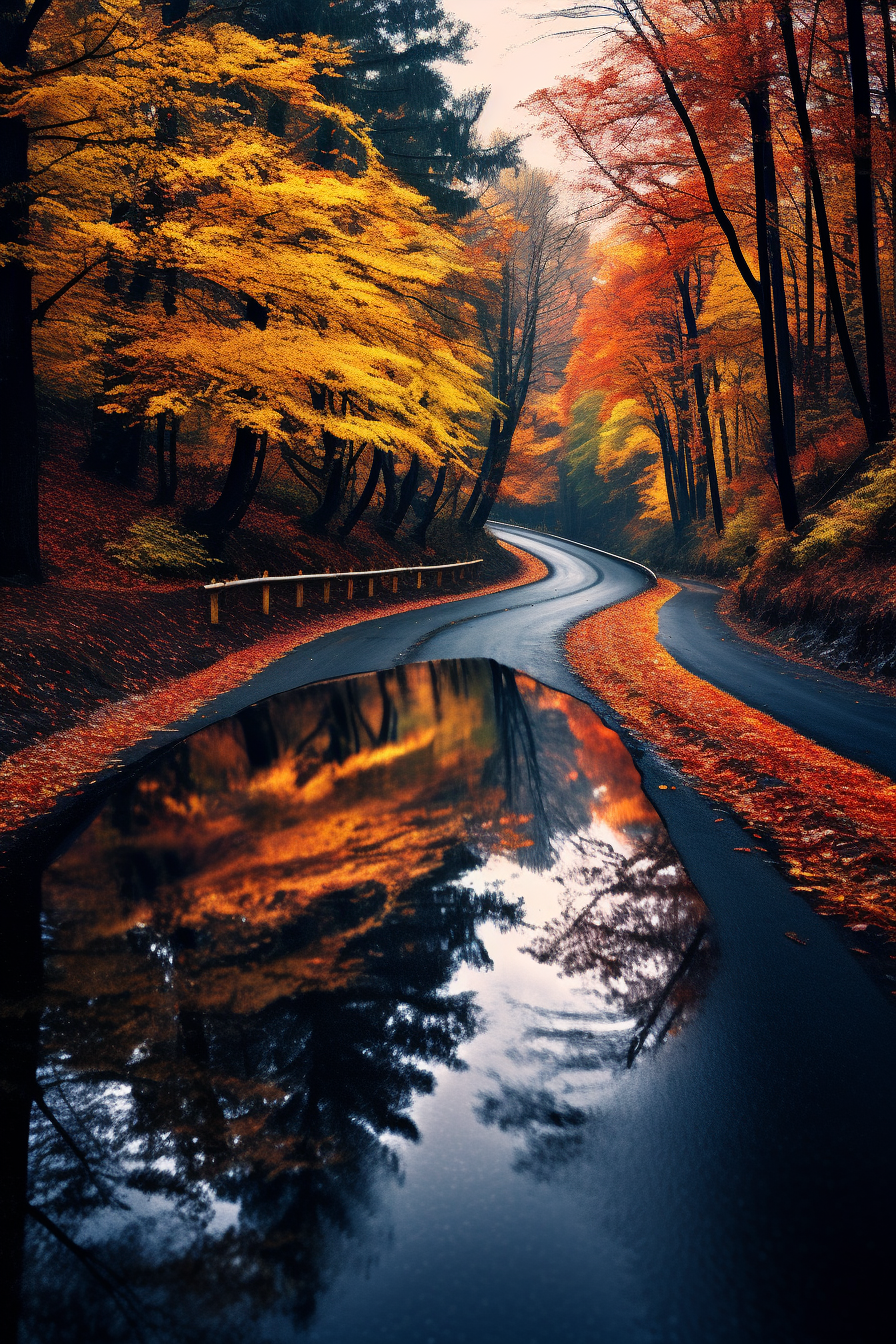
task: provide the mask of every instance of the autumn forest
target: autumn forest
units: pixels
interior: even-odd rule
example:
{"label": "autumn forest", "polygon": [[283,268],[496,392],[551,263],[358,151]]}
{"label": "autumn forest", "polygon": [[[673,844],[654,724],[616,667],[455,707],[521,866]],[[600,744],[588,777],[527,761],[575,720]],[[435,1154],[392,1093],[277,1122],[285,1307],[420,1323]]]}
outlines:
{"label": "autumn forest", "polygon": [[457,95],[443,72],[464,59],[471,33],[436,0],[351,0],[233,6],[45,0],[5,12],[3,27],[2,286],[0,570],[7,579],[38,581],[73,563],[41,546],[41,494],[68,501],[116,485],[97,499],[93,563],[157,580],[246,567],[232,545],[270,505],[267,534],[347,538],[358,527],[415,554],[445,533],[479,534],[492,512],[688,571],[739,582],[742,605],[761,615],[773,598],[797,621],[820,582],[835,603],[851,595],[873,626],[894,616],[862,558],[889,554],[895,508],[890,397],[896,317],[896,73],[890,9],[857,3],[581,5],[543,14],[543,40],[572,27],[591,37],[585,63],[525,103],[556,147],[557,173],[527,167],[525,137],[477,132],[488,89]]}

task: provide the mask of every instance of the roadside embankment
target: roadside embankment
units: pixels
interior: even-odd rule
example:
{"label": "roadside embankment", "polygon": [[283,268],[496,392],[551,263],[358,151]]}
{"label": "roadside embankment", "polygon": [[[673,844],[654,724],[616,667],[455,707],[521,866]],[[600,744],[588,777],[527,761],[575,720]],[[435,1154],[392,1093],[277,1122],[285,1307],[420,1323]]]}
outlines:
{"label": "roadside embankment", "polygon": [[739,632],[781,653],[807,657],[819,665],[875,682],[875,688],[896,691],[896,561],[880,561],[870,566],[844,563],[818,563],[794,574],[767,569],[747,574],[720,609]]}

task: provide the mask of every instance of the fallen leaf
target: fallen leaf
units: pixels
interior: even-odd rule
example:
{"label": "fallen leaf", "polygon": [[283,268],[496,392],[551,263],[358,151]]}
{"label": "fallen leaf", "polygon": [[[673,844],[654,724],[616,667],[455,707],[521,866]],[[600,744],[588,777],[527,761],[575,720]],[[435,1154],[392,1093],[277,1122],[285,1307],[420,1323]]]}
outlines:
{"label": "fallen leaf", "polygon": [[807,942],[801,938],[794,932],[790,931],[786,931],[784,936],[790,940],[800,945],[807,946]]}

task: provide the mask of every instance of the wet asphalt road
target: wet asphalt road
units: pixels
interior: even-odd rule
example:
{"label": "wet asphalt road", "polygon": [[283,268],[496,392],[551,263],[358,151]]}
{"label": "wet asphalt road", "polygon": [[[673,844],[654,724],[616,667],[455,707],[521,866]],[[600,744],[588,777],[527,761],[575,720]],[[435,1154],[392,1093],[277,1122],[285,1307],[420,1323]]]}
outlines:
{"label": "wet asphalt road", "polygon": [[682,591],[662,606],[659,616],[659,640],[683,667],[828,748],[896,779],[896,698],[870,690],[839,677],[778,656],[739,638],[715,611],[722,590],[712,585],[683,581]]}
{"label": "wet asphalt road", "polygon": [[[688,787],[672,768],[626,738],[642,773],[644,785],[713,917],[719,964],[702,1009],[684,1033],[630,1074],[630,1087],[609,1113],[589,1159],[595,1238],[605,1238],[631,1269],[616,1291],[627,1298],[623,1333],[608,1325],[600,1344],[868,1344],[891,1339],[896,1182],[896,1004],[864,974],[838,930],[812,912],[733,820]],[[561,637],[568,624],[599,607],[641,591],[648,580],[638,571],[572,544],[514,532],[512,538],[551,563],[551,576],[527,588],[365,622],[301,647],[169,733],[123,757],[129,760],[277,692],[322,679],[357,674],[411,661],[461,657],[492,657],[591,704],[614,727],[614,716],[578,683],[563,657]],[[806,945],[787,940],[785,931],[795,932]]]}

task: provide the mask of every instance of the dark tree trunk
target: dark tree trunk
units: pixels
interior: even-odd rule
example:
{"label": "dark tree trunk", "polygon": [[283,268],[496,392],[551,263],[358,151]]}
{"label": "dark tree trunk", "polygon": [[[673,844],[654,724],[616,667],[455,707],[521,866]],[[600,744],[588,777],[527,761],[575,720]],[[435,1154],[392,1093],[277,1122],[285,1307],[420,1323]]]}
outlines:
{"label": "dark tree trunk", "polygon": [[[0,459],[0,577],[41,580],[38,501],[39,464],[32,342],[31,274],[19,260],[9,260],[0,270]],[[26,182],[28,175],[28,129],[24,119],[4,118],[0,120],[0,189],[9,189]],[[27,226],[27,207],[15,198],[0,210],[0,243],[13,244],[20,240]]]}
{"label": "dark tree trunk", "polygon": [[676,533],[680,530],[681,522],[676,502],[671,463],[671,444],[667,442],[667,427],[664,417],[660,414],[655,414],[654,420],[660,442],[667,496],[672,524]]}
{"label": "dark tree trunk", "polygon": [[241,517],[244,503],[251,487],[258,434],[245,426],[236,430],[236,438],[226,479],[218,500],[205,510],[189,510],[183,522],[193,531],[208,536],[214,544],[234,528]]}
{"label": "dark tree trunk", "polygon": [[167,413],[162,412],[156,418],[156,440],[157,494],[154,502],[160,505],[170,503],[175,497],[177,486],[177,435],[179,422],[177,416],[172,416],[171,428],[168,432],[168,443],[166,456],[166,435]]}
{"label": "dark tree trunk", "polygon": [[[722,447],[725,475],[728,482],[732,481],[732,466],[727,421],[724,408],[719,405],[718,417],[720,436]],[[715,360],[713,360],[712,369],[713,386],[717,397],[720,393],[721,379]]]}
{"label": "dark tree trunk", "polygon": [[765,123],[768,129],[764,136],[764,189],[766,208],[766,230],[771,279],[778,370],[784,435],[788,456],[792,458],[796,451],[796,419],[793,368],[780,235],[777,188],[767,88],[763,91]]}
{"label": "dark tree trunk", "polygon": [[791,531],[800,520],[783,422],[775,343],[772,291],[766,213],[766,142],[770,136],[767,91],[762,88],[751,92],[748,98],[748,110],[751,127],[755,193],[757,249],[760,275],[760,320],[769,416],[776,479],[785,527]]}
{"label": "dark tree trunk", "polygon": [[480,501],[484,483],[490,472],[500,431],[501,421],[494,415],[490,423],[489,440],[478,475],[470,494],[461,513],[460,521],[462,526],[469,526],[472,520]]}
{"label": "dark tree trunk", "polygon": [[448,463],[447,458],[441,465],[437,474],[432,491],[427,499],[422,513],[416,526],[411,535],[411,539],[422,547],[426,546],[426,534],[435,516],[438,503],[443,491],[448,469]]}
{"label": "dark tree trunk", "polygon": [[815,347],[815,274],[813,208],[810,178],[807,173],[804,182],[804,232],[806,267],[806,349],[807,381],[811,381],[813,376]]}
{"label": "dark tree trunk", "polygon": [[418,455],[414,453],[402,483],[397,502],[390,516],[377,528],[381,535],[389,540],[394,538],[410,507],[418,487],[420,462]]}
{"label": "dark tree trunk", "polygon": [[228,532],[234,531],[241,523],[255,495],[262,476],[267,448],[268,434],[266,430],[260,437],[255,463],[248,486],[244,494],[242,502],[230,521]]}
{"label": "dark tree trunk", "polygon": [[830,384],[830,321],[833,317],[848,378],[862,418],[870,445],[877,441],[875,436],[877,432],[847,325],[835,262],[825,199],[814,150],[812,131],[808,116],[806,94],[800,69],[788,0],[780,0],[777,12],[787,64],[788,73],[805,159],[808,164],[819,244],[822,257],[827,294],[826,307],[826,348],[825,385],[828,392]]}
{"label": "dark tree trunk", "polygon": [[391,452],[384,451],[382,457],[382,469],[384,492],[384,497],[377,521],[376,530],[380,531],[386,525],[397,505],[397,487],[394,456]]}
{"label": "dark tree trunk", "polygon": [[472,531],[479,531],[485,526],[497,498],[509,458],[516,421],[503,421],[495,446],[491,465],[487,476],[482,485],[480,499],[468,527]]}
{"label": "dark tree trunk", "polygon": [[176,495],[178,483],[178,470],[177,449],[180,418],[173,415],[169,437],[169,478],[168,482],[169,496],[169,501],[173,501]]}
{"label": "dark tree trunk", "polygon": [[845,0],[854,114],[854,170],[859,270],[869,388],[869,397],[874,441],[879,442],[890,435],[892,428],[886,370],[874,205],[874,186],[871,141],[871,102],[862,0]]}
{"label": "dark tree trunk", "polygon": [[880,5],[883,25],[886,69],[886,94],[888,117],[890,173],[891,274],[891,298],[896,316],[896,140],[896,70],[889,0],[882,0]]}
{"label": "dark tree trunk", "polygon": [[705,470],[709,485],[714,525],[719,536],[724,531],[724,525],[717,476],[711,428],[707,404],[707,392],[700,358],[696,318],[690,293],[690,268],[686,267],[683,273],[676,272],[676,280],[682,301],[687,336],[693,362],[691,371],[704,450]]}
{"label": "dark tree trunk", "polygon": [[379,447],[374,447],[369,474],[358,500],[345,519],[339,530],[339,535],[343,537],[349,535],[367,509],[375,491],[381,473],[383,453]]}
{"label": "dark tree trunk", "polygon": [[692,461],[688,443],[689,427],[686,417],[688,413],[686,395],[681,405],[676,405],[676,418],[678,434],[678,459],[679,477],[683,481],[689,515],[692,520],[696,520],[696,497],[695,492]]}
{"label": "dark tree trunk", "polygon": [[130,414],[106,412],[94,406],[90,449],[82,465],[84,470],[109,480],[116,480],[128,485],[135,485],[139,473],[143,420]]}
{"label": "dark tree trunk", "polygon": [[[344,460],[342,452],[334,450],[330,468],[320,505],[308,519],[306,524],[313,530],[324,531],[338,511],[342,500]],[[335,437],[324,431],[325,441]],[[345,448],[342,440],[334,440],[340,447]]]}
{"label": "dark tree trunk", "polygon": [[163,412],[156,416],[156,441],[157,493],[155,502],[159,504],[165,503],[167,499],[168,489],[165,453],[165,444],[167,413]]}

